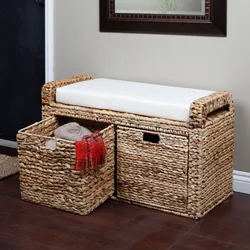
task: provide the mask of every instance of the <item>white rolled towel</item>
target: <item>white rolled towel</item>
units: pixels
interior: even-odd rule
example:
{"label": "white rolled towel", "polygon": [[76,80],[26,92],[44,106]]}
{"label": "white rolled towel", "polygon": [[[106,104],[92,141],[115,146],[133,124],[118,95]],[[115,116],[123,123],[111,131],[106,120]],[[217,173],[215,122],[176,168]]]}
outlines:
{"label": "white rolled towel", "polygon": [[[75,122],[71,122],[66,124],[65,124],[57,128],[54,133],[54,137],[57,138],[73,141],[80,141],[86,135],[88,135],[92,133],[90,130],[85,127],[82,126]],[[53,150],[56,148],[56,141],[52,139],[47,141],[46,140],[45,146]]]}

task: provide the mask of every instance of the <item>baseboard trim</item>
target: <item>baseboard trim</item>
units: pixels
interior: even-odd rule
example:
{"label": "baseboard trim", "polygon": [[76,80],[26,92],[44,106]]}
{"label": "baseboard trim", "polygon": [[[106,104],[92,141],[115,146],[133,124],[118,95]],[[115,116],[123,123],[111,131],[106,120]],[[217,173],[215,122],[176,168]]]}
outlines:
{"label": "baseboard trim", "polygon": [[241,171],[234,170],[233,179],[233,190],[236,192],[244,193],[246,194],[250,194],[250,173]]}
{"label": "baseboard trim", "polygon": [[17,148],[17,142],[8,140],[0,139],[0,146],[2,146],[12,148]]}
{"label": "baseboard trim", "polygon": [[[236,170],[234,170],[233,175],[233,190],[236,192],[248,194],[250,194],[250,173]],[[0,146],[3,146],[13,148],[17,148],[17,143],[18,142],[1,139],[0,140]]]}

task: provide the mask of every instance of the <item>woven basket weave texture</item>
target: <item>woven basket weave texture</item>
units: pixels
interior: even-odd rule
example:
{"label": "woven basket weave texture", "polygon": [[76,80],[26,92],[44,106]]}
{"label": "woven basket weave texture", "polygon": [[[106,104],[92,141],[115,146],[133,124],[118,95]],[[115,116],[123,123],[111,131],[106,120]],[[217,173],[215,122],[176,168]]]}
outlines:
{"label": "woven basket weave texture", "polygon": [[[52,138],[53,131],[60,125],[60,119],[55,117],[50,117],[41,121],[19,131],[17,136],[18,142],[18,157],[20,165],[20,186],[22,199],[28,201],[55,208],[83,215],[88,214],[112,195],[114,191],[114,144],[115,134],[113,125],[100,126],[100,131],[107,150],[107,160],[105,164],[94,170],[89,170],[85,172],[74,170],[75,160],[75,146],[74,142],[61,139],[56,139],[57,145],[55,150],[51,150],[45,146],[45,142]],[[85,122],[83,125],[90,127],[93,122]],[[93,126],[99,128],[96,122]]]}
{"label": "woven basket weave texture", "polygon": [[[157,117],[150,117],[129,113],[94,108],[69,105],[55,102],[56,88],[77,82],[91,80],[91,76],[83,75],[47,83],[43,86],[42,95],[43,105],[42,109],[43,120],[53,115],[60,116],[74,117],[95,122],[104,122],[116,125],[117,140],[116,146],[117,156],[115,175],[116,183],[116,195],[112,197],[119,200],[144,206],[175,214],[197,219],[202,217],[230,196],[233,192],[232,186],[234,151],[234,106],[232,94],[227,91],[218,91],[210,95],[194,101],[190,108],[190,121],[186,122],[178,121]],[[46,160],[49,167],[54,162],[49,160],[53,156],[47,153],[43,156]],[[145,135],[153,137],[159,137],[159,141],[155,142],[145,139]],[[23,169],[30,163],[29,155],[26,159]],[[24,186],[30,181],[23,179]],[[43,160],[36,166],[41,168]],[[65,147],[64,154],[71,148]],[[24,148],[22,154],[28,154]],[[31,188],[27,186],[27,190]]]}

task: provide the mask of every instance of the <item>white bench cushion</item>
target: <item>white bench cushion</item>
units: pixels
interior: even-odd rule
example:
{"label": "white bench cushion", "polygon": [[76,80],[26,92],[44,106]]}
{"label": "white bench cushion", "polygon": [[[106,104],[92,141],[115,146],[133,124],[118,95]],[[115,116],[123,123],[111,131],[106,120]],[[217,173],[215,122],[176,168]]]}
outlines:
{"label": "white bench cushion", "polygon": [[189,121],[189,111],[191,103],[195,100],[213,93],[213,91],[200,90],[152,84],[126,81],[116,80],[110,79],[98,78],[92,80],[84,81],[61,87],[56,89],[56,101],[60,103],[96,108],[126,112],[148,116],[167,118],[182,121]]}

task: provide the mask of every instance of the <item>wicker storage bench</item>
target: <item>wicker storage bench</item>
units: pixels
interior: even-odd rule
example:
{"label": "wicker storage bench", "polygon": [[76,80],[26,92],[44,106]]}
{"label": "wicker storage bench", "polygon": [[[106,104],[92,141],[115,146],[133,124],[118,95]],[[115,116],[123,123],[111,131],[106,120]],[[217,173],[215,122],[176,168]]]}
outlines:
{"label": "wicker storage bench", "polygon": [[[124,101],[131,101],[125,105],[121,101],[125,94],[114,98],[105,97],[103,93],[99,93],[101,99],[89,105],[64,103],[57,100],[57,90],[64,90],[64,86],[74,86],[78,83],[84,83],[87,87],[94,82],[90,76],[83,75],[51,82],[45,84],[42,91],[43,113],[43,119],[52,116],[61,116],[74,117],[95,122],[105,122],[115,125],[116,137],[115,192],[112,198],[144,206],[175,214],[197,219],[202,217],[232,194],[232,180],[234,145],[234,108],[232,96],[228,91],[219,91],[211,93],[193,100],[187,110],[177,103],[178,108],[167,104],[162,108],[161,103],[156,102],[151,105],[150,92],[147,97],[149,102],[142,99],[141,103],[136,96],[128,98]],[[95,93],[91,92],[83,96],[70,97],[70,101],[88,101],[88,96],[93,97]],[[183,92],[179,99],[181,103],[182,97],[196,91],[179,90]],[[145,85],[140,85],[137,90],[138,97]],[[178,119],[184,115],[189,117],[185,120]],[[177,92],[168,98],[178,95],[178,88]],[[22,153],[25,154],[26,149],[24,147]],[[100,90],[105,92],[105,86]],[[163,118],[164,111],[168,111]],[[153,93],[154,89],[148,91]],[[149,113],[139,113],[144,111]]]}
{"label": "wicker storage bench", "polygon": [[[17,135],[18,147],[18,157],[20,165],[20,182],[21,198],[24,200],[59,209],[83,215],[87,214],[113,195],[114,191],[114,143],[115,135],[114,126],[86,121],[52,116],[19,131]],[[76,121],[85,126],[92,129],[98,129],[102,135],[107,151],[107,156],[106,163],[98,168],[82,172],[74,169],[75,161],[75,146],[74,142],[61,139],[56,139],[56,149],[52,150],[45,146],[45,141],[50,140],[55,129],[60,125],[70,121]]]}

